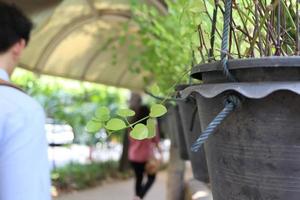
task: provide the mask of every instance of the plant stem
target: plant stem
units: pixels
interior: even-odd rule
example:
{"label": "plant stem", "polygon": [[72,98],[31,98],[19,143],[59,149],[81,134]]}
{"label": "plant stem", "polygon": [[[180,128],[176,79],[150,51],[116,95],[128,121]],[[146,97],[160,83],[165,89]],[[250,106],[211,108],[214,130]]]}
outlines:
{"label": "plant stem", "polygon": [[182,76],[180,76],[182,77],[178,79],[175,83],[175,84],[172,85],[169,90],[170,90],[170,91],[164,100],[161,101],[161,104],[163,104],[168,100],[168,96],[169,98],[173,92],[175,86],[179,84],[182,80],[190,71],[191,70],[186,70],[188,71],[184,72]]}
{"label": "plant stem", "polygon": [[[258,30],[259,20],[258,7],[257,9],[258,5],[258,0],[255,0],[254,5],[255,3],[255,31],[253,32],[257,32]],[[263,56],[262,41],[261,34],[259,31],[258,35],[259,33],[259,40],[258,45],[260,56]]]}
{"label": "plant stem", "polygon": [[296,55],[300,55],[300,19],[299,4],[299,0],[296,0],[296,22],[297,26],[296,31]]}
{"label": "plant stem", "polygon": [[218,8],[219,0],[215,0],[215,7],[213,13],[212,27],[211,32],[210,45],[211,47],[209,51],[209,55],[208,62],[211,62],[214,57],[214,48],[215,36],[217,20]]}
{"label": "plant stem", "polygon": [[231,12],[230,16],[230,20],[229,27],[230,25],[229,36],[229,44],[227,45],[229,45],[228,49],[229,55],[232,50],[232,40],[233,28],[232,11]]}
{"label": "plant stem", "polygon": [[276,30],[277,28],[277,37],[276,50],[275,55],[280,56],[281,52],[281,0],[279,0],[277,7],[277,25]]}
{"label": "plant stem", "polygon": [[[145,117],[131,124],[130,124],[122,129],[123,130],[124,129],[133,128],[133,126],[149,118],[150,118],[150,116],[146,116],[148,117]],[[119,131],[121,130],[116,131],[112,131],[110,132],[107,128],[106,130],[109,134],[110,135]]]}
{"label": "plant stem", "polygon": [[204,48],[206,52],[207,57],[209,55],[209,51],[206,45],[204,35],[203,37],[203,32],[201,26],[202,25],[198,25],[198,31],[200,35],[199,35],[202,39],[201,40]]}
{"label": "plant stem", "polygon": [[[203,53],[203,45],[201,33],[199,28],[197,29],[199,41],[199,46],[198,50],[200,54],[201,58],[202,61],[200,62],[204,63],[205,61],[205,57]],[[199,24],[198,27],[200,26]]]}
{"label": "plant stem", "polygon": [[[260,22],[259,28],[258,28],[258,32],[257,32],[254,35],[250,44],[250,45],[247,55],[248,53],[248,57],[252,51],[253,51],[254,47],[255,44],[258,36],[258,33],[259,32],[262,30],[263,26],[266,22],[269,16],[270,16],[269,11],[271,11],[272,8],[276,7],[279,1],[280,0],[276,0],[270,5],[272,6],[268,9],[266,9],[266,12],[265,12],[263,17]],[[272,30],[271,28],[270,30]],[[275,43],[276,45],[276,42]]]}
{"label": "plant stem", "polygon": [[[206,3],[207,0],[203,0],[203,4],[205,8],[205,12],[209,18],[212,23],[213,23],[213,20],[208,11]],[[222,38],[221,34],[217,28],[216,31],[219,37]]]}
{"label": "plant stem", "polygon": [[[282,48],[284,47],[285,52],[289,52],[288,51],[287,45],[288,47],[287,41],[286,34],[287,36],[286,32],[287,34],[286,28],[287,30],[287,26],[286,19],[287,21],[286,13],[283,9],[282,7],[282,13],[283,13],[281,17],[283,18],[281,20],[282,24],[282,28],[281,32],[282,31],[281,35],[282,41],[282,45],[285,45]],[[282,5],[285,5],[286,2],[285,3],[283,0]]]}
{"label": "plant stem", "polygon": [[133,127],[130,123],[126,117],[124,117],[124,118],[126,122],[129,126],[132,130],[133,128]]}
{"label": "plant stem", "polygon": [[[292,26],[296,31],[297,27],[296,24],[298,23],[295,24],[294,20],[287,6],[284,2],[282,2],[283,10],[284,8],[284,13],[288,15],[287,16],[292,24]],[[299,0],[296,0],[296,10],[297,8],[297,3],[298,5],[297,1]]]}
{"label": "plant stem", "polygon": [[[190,71],[191,73],[192,69],[196,62],[195,53],[193,49],[192,48],[191,46],[192,51],[191,55],[192,53],[191,57],[192,55],[191,64]],[[189,85],[191,85],[193,81],[192,82],[192,77],[190,73],[189,80]]]}
{"label": "plant stem", "polygon": [[234,38],[236,46],[238,57],[239,58],[241,58],[241,55],[239,43],[237,38],[236,33],[237,32],[233,31]]}
{"label": "plant stem", "polygon": [[127,127],[127,128],[132,127],[137,124],[145,120],[150,118],[150,116],[146,116],[148,117],[145,117],[131,124],[132,125]]}

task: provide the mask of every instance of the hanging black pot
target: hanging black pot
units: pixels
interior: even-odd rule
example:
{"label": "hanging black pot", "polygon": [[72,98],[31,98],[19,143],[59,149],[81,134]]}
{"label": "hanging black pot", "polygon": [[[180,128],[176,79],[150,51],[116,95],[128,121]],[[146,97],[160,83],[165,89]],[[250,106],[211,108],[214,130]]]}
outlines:
{"label": "hanging black pot", "polygon": [[[209,179],[207,165],[205,156],[204,147],[202,147],[199,153],[190,151],[190,148],[201,132],[201,128],[200,123],[196,102],[194,98],[189,97],[183,100],[178,100],[177,103],[179,109],[179,113],[183,128],[183,133],[185,140],[188,154],[191,164],[194,178],[202,182],[208,183]],[[190,85],[179,85],[176,87],[176,91],[180,91],[184,89]]]}
{"label": "hanging black pot", "polygon": [[214,200],[299,200],[300,196],[300,101],[300,57],[269,57],[259,59],[233,60],[228,62],[229,69],[233,76],[238,79],[239,83],[229,83],[223,74],[220,62],[197,66],[193,70],[192,77],[203,80],[203,85],[189,87],[182,92],[183,97],[196,92],[198,109],[203,132],[215,117],[224,107],[224,100],[229,94],[233,94],[242,99],[242,105],[226,118],[205,143],[205,149]]}
{"label": "hanging black pot", "polygon": [[163,134],[168,138],[172,141],[171,142],[175,145],[175,147],[179,146],[177,144],[177,138],[176,140],[175,135],[173,129],[173,121],[175,121],[171,118],[173,118],[173,110],[172,105],[168,105],[167,108],[168,108],[168,112],[163,116],[159,118],[158,119],[158,124],[160,135],[161,133]]}
{"label": "hanging black pot", "polygon": [[169,116],[169,123],[170,129],[172,132],[176,145],[178,146],[179,152],[181,159],[185,160],[189,160],[185,138],[183,132],[184,132],[183,129],[182,123],[179,114],[179,110],[177,105],[172,105],[172,106],[168,108]]}

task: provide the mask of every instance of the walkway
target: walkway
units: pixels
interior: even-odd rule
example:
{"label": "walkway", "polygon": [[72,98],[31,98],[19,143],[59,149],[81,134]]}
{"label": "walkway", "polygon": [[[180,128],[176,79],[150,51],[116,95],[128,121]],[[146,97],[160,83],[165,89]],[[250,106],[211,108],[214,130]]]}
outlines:
{"label": "walkway", "polygon": [[[107,183],[94,188],[73,193],[64,195],[58,198],[54,198],[53,200],[133,200],[133,194],[134,180],[129,178],[129,180],[112,182],[113,183]],[[197,181],[192,180],[192,174],[191,170],[190,165],[187,165],[185,176],[186,183],[188,183],[190,190],[186,191],[193,197],[187,199],[202,200],[212,200],[211,192],[206,185]],[[158,175],[155,183],[147,195],[143,200],[165,200],[167,191],[166,192],[167,175],[167,171],[161,171]]]}
{"label": "walkway", "polygon": [[[133,178],[129,180],[106,184],[95,188],[82,191],[70,194],[64,195],[58,198],[53,199],[56,200],[132,200],[133,196],[133,191],[134,183]],[[145,198],[145,200],[164,200],[166,195],[166,173],[164,172],[160,172],[154,185],[149,192]]]}

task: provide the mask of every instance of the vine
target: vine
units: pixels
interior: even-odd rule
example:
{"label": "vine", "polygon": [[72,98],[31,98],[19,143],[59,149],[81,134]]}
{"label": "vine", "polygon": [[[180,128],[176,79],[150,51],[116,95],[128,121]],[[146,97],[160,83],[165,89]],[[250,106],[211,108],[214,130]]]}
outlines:
{"label": "vine", "polygon": [[[127,118],[132,117],[136,114],[134,110],[128,108],[124,108],[117,110],[116,115],[118,115],[113,117],[111,114],[113,112],[107,107],[101,107],[97,109],[92,119],[88,123],[86,127],[87,131],[91,133],[95,133],[100,131],[101,129],[105,129],[108,134],[110,135],[113,133],[121,130],[131,128],[130,136],[138,140],[155,137],[156,133],[156,118],[163,116],[167,112],[167,108],[162,104],[154,104],[150,107],[150,111],[149,116],[142,119],[132,123],[131,124]],[[156,87],[153,91],[159,93],[159,89]],[[147,120],[146,124],[140,123],[145,120]]]}

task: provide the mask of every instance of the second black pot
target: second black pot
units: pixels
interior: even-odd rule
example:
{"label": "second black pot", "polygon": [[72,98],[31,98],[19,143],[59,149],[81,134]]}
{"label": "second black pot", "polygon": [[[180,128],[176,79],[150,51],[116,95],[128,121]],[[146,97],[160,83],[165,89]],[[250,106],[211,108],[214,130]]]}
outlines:
{"label": "second black pot", "polygon": [[165,122],[167,123],[168,134],[171,141],[175,147],[178,147],[180,158],[184,160],[188,160],[189,158],[187,151],[187,148],[184,136],[183,131],[182,123],[179,114],[179,110],[177,105],[168,105],[168,110],[167,114],[163,117]]}
{"label": "second black pot", "polygon": [[194,178],[202,182],[208,183],[209,182],[209,178],[204,147],[201,148],[199,152],[192,152],[190,148],[201,132],[201,128],[200,121],[197,109],[197,105],[194,99],[190,98],[185,99],[187,100],[182,100],[177,102],[179,109],[180,116],[183,128],[183,131],[186,143],[187,149],[191,164]]}

